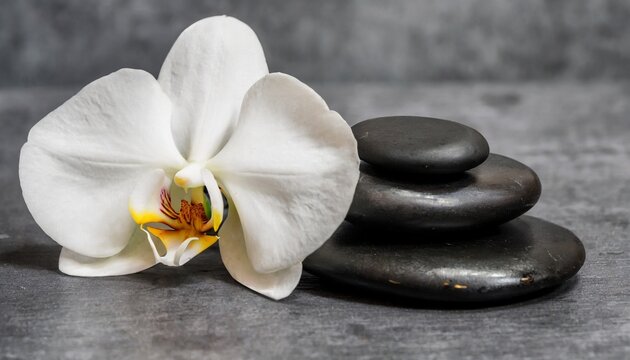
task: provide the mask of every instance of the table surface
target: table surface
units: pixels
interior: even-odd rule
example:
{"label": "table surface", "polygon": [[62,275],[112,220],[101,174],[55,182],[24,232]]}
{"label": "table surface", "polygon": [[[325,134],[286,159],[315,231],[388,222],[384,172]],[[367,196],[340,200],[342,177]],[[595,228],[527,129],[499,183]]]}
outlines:
{"label": "table surface", "polygon": [[573,358],[630,358],[630,241],[630,83],[577,83],[558,83],[381,85],[377,84],[314,84],[317,91],[352,124],[369,117],[398,114],[412,114],[452,119],[475,127],[487,137],[492,151],[513,157],[531,166],[540,176],[544,189],[538,205],[529,213],[572,229],[584,242],[588,258],[579,275],[560,288],[539,298],[498,306],[460,309],[402,302],[333,286],[305,273],[295,293],[281,302],[271,301],[236,284],[222,266],[217,250],[209,250],[181,268],[158,266],[141,273],[127,276],[93,279],[66,276],[58,272],[57,263],[60,247],[41,231],[31,217],[22,200],[17,173],[18,154],[31,126],[78,89],[0,89],[0,357],[29,359],[78,358],[82,359],[131,357],[144,359],[245,358],[414,358],[521,358],[544,359]]}

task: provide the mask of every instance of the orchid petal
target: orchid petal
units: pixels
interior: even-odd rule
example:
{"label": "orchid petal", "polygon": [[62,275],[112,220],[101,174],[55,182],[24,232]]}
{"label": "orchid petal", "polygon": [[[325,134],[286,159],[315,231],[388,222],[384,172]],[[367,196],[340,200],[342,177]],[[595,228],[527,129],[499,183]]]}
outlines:
{"label": "orchid petal", "polygon": [[129,215],[128,204],[130,194],[138,181],[149,172],[157,168],[171,169],[180,167],[185,161],[178,152],[170,132],[170,103],[155,79],[144,71],[124,69],[94,81],[30,129],[28,140],[21,150],[19,173],[24,199],[35,220],[51,238],[72,252],[91,257],[109,257],[118,253],[126,247],[137,226]]}
{"label": "orchid petal", "polygon": [[330,111],[323,99],[307,86],[291,76],[283,74],[271,74],[258,81],[248,92],[243,103],[239,125],[226,145],[218,155],[209,161],[208,166],[231,197],[242,222],[247,253],[256,272],[273,272],[296,265],[325,242],[343,220],[351,203],[359,174],[359,163],[356,142],[348,125],[336,112]]}
{"label": "orchid petal", "polygon": [[211,220],[213,225],[213,229],[218,230],[223,220],[224,205],[223,198],[221,191],[217,182],[212,173],[208,170],[204,170],[202,175],[206,189],[207,189],[210,200],[211,208]]}
{"label": "orchid petal", "polygon": [[137,228],[129,243],[120,253],[106,258],[94,258],[78,254],[67,248],[62,249],[59,261],[59,268],[61,272],[69,275],[89,277],[107,276],[124,275],[139,272],[151,267],[156,264],[156,259],[144,233]]}
{"label": "orchid petal", "polygon": [[172,47],[160,71],[159,82],[174,104],[172,124],[172,129],[178,148],[191,161],[205,161],[218,152],[228,139],[237,122],[243,97],[252,84],[269,72],[260,42],[251,28],[237,19],[224,16],[217,16],[198,21],[183,32]]}
{"label": "orchid petal", "polygon": [[270,273],[259,273],[253,268],[247,252],[240,220],[236,212],[231,212],[225,223],[222,233],[219,243],[222,260],[226,268],[232,277],[237,281],[250,289],[275,300],[279,300],[290,295],[300,281],[302,270],[302,264],[298,263],[285,269]]}
{"label": "orchid petal", "polygon": [[192,163],[187,166],[179,171],[175,174],[174,179],[175,183],[180,187],[184,189],[199,187],[203,186],[202,171],[204,169],[202,165],[198,163]]}
{"label": "orchid petal", "polygon": [[129,198],[129,212],[134,220],[137,224],[162,223],[174,227],[176,226],[177,213],[172,207],[172,202],[170,193],[171,181],[162,169],[156,169],[149,173],[137,183]]}
{"label": "orchid petal", "polygon": [[151,166],[155,168],[179,168],[184,164],[184,160],[175,147],[170,129],[171,103],[153,76],[142,70],[123,69],[96,80],[86,86],[77,94],[49,114],[32,128],[28,137],[28,143],[38,146],[60,157],[73,157],[89,163],[112,163],[127,166]]}

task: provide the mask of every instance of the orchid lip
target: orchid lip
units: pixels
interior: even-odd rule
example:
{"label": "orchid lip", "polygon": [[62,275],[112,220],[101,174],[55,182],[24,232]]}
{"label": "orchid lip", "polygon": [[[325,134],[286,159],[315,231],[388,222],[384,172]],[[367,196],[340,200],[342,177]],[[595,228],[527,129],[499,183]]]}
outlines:
{"label": "orchid lip", "polygon": [[[161,187],[159,197],[159,214],[147,215],[131,210],[135,214],[134,218],[140,224],[140,228],[145,232],[156,261],[169,266],[181,266],[212,245],[219,239],[218,230],[226,216],[221,216],[221,222],[217,225],[212,216],[208,216],[208,208],[211,214],[216,213],[202,187],[193,188],[190,192],[191,197],[190,201],[181,199],[179,211],[173,206],[170,191],[165,187]],[[221,210],[223,214],[223,203],[220,203]],[[142,222],[143,219],[155,221]]]}

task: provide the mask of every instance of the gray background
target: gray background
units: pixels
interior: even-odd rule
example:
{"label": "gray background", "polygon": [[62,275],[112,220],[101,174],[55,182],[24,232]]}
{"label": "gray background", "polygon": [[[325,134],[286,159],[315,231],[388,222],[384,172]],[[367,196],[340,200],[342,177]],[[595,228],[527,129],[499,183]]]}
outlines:
{"label": "gray background", "polygon": [[[526,1],[522,0],[386,1],[117,1],[0,0],[0,320],[0,359],[100,359],[123,358],[152,359],[357,359],[630,359],[630,124],[630,1]],[[17,174],[18,154],[30,128],[89,81],[124,66],[146,69],[156,74],[168,49],[181,30],[199,18],[225,12],[247,21],[260,35],[272,70],[290,73],[308,82],[351,124],[366,118],[394,114],[426,115],[456,120],[478,129],[488,140],[492,151],[523,161],[539,174],[543,187],[542,198],[530,214],[567,227],[583,240],[588,256],[580,274],[560,288],[541,297],[513,303],[475,308],[447,308],[421,303],[408,303],[344,288],[336,288],[305,272],[294,294],[277,303],[244,289],[229,277],[214,247],[179,269],[157,266],[136,275],[96,279],[65,276],[56,270],[60,248],[39,229],[23,203]]]}
{"label": "gray background", "polygon": [[169,48],[180,32],[191,23],[203,17],[227,13],[245,21],[257,32],[266,51],[271,70],[289,73],[305,81],[397,81],[412,82],[418,80],[500,80],[570,78],[589,79],[598,78],[615,79],[630,76],[630,2],[623,0],[574,1],[570,0],[479,0],[379,1],[375,0],[321,1],[275,1],[67,0],[2,0],[0,8],[0,86],[56,84],[83,84],[122,67],[142,68],[156,74]]}

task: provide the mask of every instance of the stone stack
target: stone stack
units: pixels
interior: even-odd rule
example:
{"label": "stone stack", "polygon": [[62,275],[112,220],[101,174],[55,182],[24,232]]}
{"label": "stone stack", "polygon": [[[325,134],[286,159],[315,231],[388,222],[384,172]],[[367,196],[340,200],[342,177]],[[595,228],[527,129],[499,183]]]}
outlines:
{"label": "stone stack", "polygon": [[578,238],[566,228],[529,216],[521,216],[535,205],[541,193],[541,184],[535,172],[524,164],[504,156],[490,153],[488,143],[478,131],[455,122],[438,119],[400,116],[366,120],[353,127],[361,160],[361,175],[347,219],[324,245],[304,261],[304,268],[313,274],[342,283],[414,299],[447,302],[485,302],[515,299],[556,286],[577,273],[585,259],[584,247]]}

